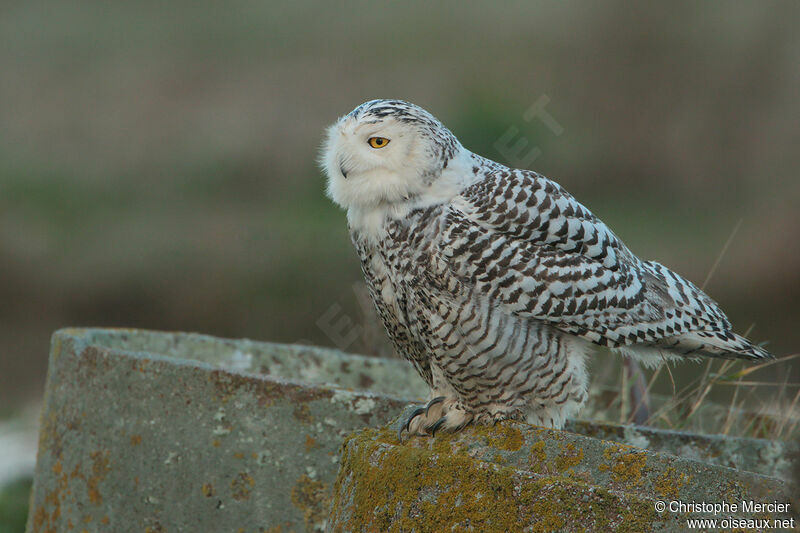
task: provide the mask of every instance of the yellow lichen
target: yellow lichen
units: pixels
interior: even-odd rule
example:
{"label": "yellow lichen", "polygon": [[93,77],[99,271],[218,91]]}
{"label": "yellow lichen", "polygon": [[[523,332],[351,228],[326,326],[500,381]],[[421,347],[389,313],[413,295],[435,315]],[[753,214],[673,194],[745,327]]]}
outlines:
{"label": "yellow lichen", "polygon": [[576,449],[573,443],[567,443],[563,452],[556,457],[554,462],[556,471],[559,473],[563,473],[569,469],[576,466],[581,463],[584,457],[584,452],[582,448]]}
{"label": "yellow lichen", "polygon": [[310,409],[307,403],[301,403],[296,405],[293,411],[293,416],[298,420],[305,423],[309,423],[313,422],[313,417],[311,414]]}
{"label": "yellow lichen", "polygon": [[302,475],[292,489],[291,494],[291,500],[293,504],[303,512],[304,520],[307,529],[312,530],[324,520],[327,516],[328,508],[330,500],[328,489],[325,483],[312,479],[306,475]]}
{"label": "yellow lichen", "polygon": [[435,438],[431,439],[428,437],[416,437],[413,442],[409,443],[411,445],[428,445],[435,454],[448,454],[456,452],[461,448],[458,435],[451,433],[438,433]]}
{"label": "yellow lichen", "polygon": [[[395,439],[387,442],[369,430],[349,438],[345,444],[340,473],[335,485],[332,521],[337,531],[361,530],[392,531],[416,530],[421,531],[459,530],[468,527],[476,531],[519,531],[524,523],[534,531],[587,528],[601,530],[613,528],[630,531],[648,530],[656,516],[649,503],[636,500],[623,502],[603,489],[595,488],[590,492],[584,483],[555,476],[526,477],[513,468],[474,460],[468,453],[468,444],[478,434],[507,443],[508,433],[500,431],[499,435],[491,435],[494,429],[487,432],[480,430],[465,434],[456,445],[452,439],[412,439],[402,446],[395,446]],[[543,463],[544,442],[533,444],[532,460]],[[567,464],[575,461],[581,450],[572,450],[565,459]]]}
{"label": "yellow lichen", "polygon": [[306,452],[310,451],[314,448],[318,446],[316,440],[309,435],[306,435],[305,442],[305,448]]}
{"label": "yellow lichen", "polygon": [[537,473],[542,473],[546,471],[546,463],[547,455],[545,451],[545,441],[541,440],[531,444],[530,449],[531,449],[530,462],[531,471]]}
{"label": "yellow lichen", "polygon": [[611,461],[611,465],[603,469],[601,464],[599,470],[611,470],[613,481],[621,483],[628,483],[636,485],[641,484],[644,478],[643,471],[646,465],[647,457],[646,453],[642,451],[631,451],[638,449],[628,445],[619,444],[604,450],[604,456],[607,460]]}
{"label": "yellow lichen", "polygon": [[532,504],[532,509],[536,516],[541,517],[543,523],[548,524],[548,531],[555,531],[563,528],[565,524],[565,521],[560,509],[556,506],[552,505],[552,502],[544,499],[540,499]]}
{"label": "yellow lichen", "polygon": [[105,451],[97,451],[90,454],[93,462],[92,469],[92,475],[87,478],[87,492],[90,501],[95,504],[100,504],[104,501],[99,491],[99,484],[105,479],[106,475],[110,470],[109,452]]}
{"label": "yellow lichen", "polygon": [[249,499],[251,491],[255,484],[255,480],[247,472],[240,472],[231,482],[232,497],[238,501]]}
{"label": "yellow lichen", "polygon": [[475,432],[485,437],[488,444],[495,448],[508,451],[517,451],[522,447],[524,440],[522,433],[519,429],[508,424],[502,422],[492,427],[486,426],[479,427]]}
{"label": "yellow lichen", "polygon": [[662,475],[657,478],[655,482],[655,488],[659,496],[674,499],[678,499],[680,495],[680,489],[684,486],[691,480],[692,477],[682,472],[678,474],[673,467],[669,467],[664,471]]}

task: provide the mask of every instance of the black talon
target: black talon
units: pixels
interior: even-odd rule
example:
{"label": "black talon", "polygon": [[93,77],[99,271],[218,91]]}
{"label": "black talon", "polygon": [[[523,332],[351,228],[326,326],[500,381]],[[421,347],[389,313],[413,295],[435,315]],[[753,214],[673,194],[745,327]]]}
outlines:
{"label": "black talon", "polygon": [[402,435],[404,431],[408,432],[411,421],[418,416],[426,412],[426,407],[419,407],[412,411],[406,420],[405,424],[401,425],[400,429],[398,431],[398,440],[402,441]]}
{"label": "black talon", "polygon": [[411,421],[418,416],[422,414],[427,412],[425,407],[418,407],[410,414],[404,428],[405,431],[408,431]]}
{"label": "black talon", "polygon": [[427,416],[429,409],[433,406],[444,401],[447,398],[444,396],[439,396],[429,401],[425,409],[426,416]]}
{"label": "black talon", "polygon": [[431,433],[431,436],[435,436],[435,434],[447,420],[447,416],[444,416],[431,425],[426,427],[425,429]]}

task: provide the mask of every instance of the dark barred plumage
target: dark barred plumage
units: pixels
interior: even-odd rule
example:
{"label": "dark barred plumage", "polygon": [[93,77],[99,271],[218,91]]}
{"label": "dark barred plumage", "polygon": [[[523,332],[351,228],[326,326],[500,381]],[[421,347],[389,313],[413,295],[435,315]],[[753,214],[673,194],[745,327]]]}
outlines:
{"label": "dark barred plumage", "polygon": [[[355,135],[361,124],[384,126],[398,138],[409,137],[405,149],[409,152],[424,142],[418,173],[407,174],[418,163],[409,160],[401,170],[371,166],[362,182],[335,183],[343,192],[332,191],[334,198],[348,208],[352,236],[373,301],[397,351],[411,361],[431,388],[433,398],[427,409],[416,411],[405,427],[413,433],[433,432],[440,428],[455,430],[471,422],[524,417],[532,422],[557,428],[583,404],[587,395],[584,359],[592,343],[616,349],[651,363],[670,358],[705,356],[753,359],[771,358],[769,353],[732,332],[730,323],[716,303],[688,281],[658,263],[638,259],[601,221],[557,184],[534,172],[511,169],[466,151],[446,128],[425,111],[405,102],[380,100],[365,103],[339,122],[340,135]],[[381,195],[378,179],[395,180],[384,197],[359,199],[357,187],[371,187]],[[345,179],[329,165],[327,169],[331,180]],[[372,163],[372,152],[363,155]]]}

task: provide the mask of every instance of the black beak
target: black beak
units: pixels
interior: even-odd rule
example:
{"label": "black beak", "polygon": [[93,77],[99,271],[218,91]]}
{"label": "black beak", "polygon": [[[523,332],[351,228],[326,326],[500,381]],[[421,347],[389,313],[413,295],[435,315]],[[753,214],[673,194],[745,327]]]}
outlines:
{"label": "black beak", "polygon": [[344,169],[343,166],[340,165],[340,171],[344,178],[346,179],[347,177],[347,173]]}

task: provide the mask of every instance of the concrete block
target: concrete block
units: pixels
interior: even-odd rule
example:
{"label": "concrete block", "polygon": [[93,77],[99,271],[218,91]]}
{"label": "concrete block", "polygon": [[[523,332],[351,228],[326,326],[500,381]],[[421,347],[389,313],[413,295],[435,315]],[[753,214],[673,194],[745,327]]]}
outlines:
{"label": "concrete block", "polygon": [[[409,403],[419,403],[428,390],[406,361],[359,356],[329,349],[214,338],[204,335],[133,330],[74,329],[57,331],[53,337],[28,531],[141,531],[320,531],[335,524],[340,528],[358,507],[339,507],[333,524],[327,524],[333,494],[342,501],[361,490],[347,478],[348,467],[339,471],[339,449],[347,436],[362,428],[377,428],[396,418]],[[680,495],[729,494],[721,484],[707,494],[700,479],[721,472],[743,493],[761,486],[769,494],[783,494],[779,481],[762,477],[794,464],[797,444],[693,435],[611,424],[570,421],[567,433],[517,429],[522,436],[517,451],[517,434],[465,433],[463,437],[413,440],[409,447],[408,473],[426,461],[448,461],[483,473],[506,472],[516,490],[529,494],[528,481],[537,487],[537,509],[543,513],[547,495],[564,500],[566,494],[578,494],[587,501],[614,501],[617,515],[597,515],[597,524],[615,524],[632,513],[644,513],[647,492],[677,490]],[[375,448],[395,455],[407,449],[386,437],[349,440],[343,458],[357,462],[360,451]],[[649,455],[624,444],[649,447],[672,455]],[[430,502],[438,489],[424,490],[420,497]],[[467,464],[459,443],[466,443],[471,463]],[[713,465],[738,467],[740,471],[716,470]],[[637,470],[648,474],[639,482],[631,473]],[[452,457],[440,455],[447,446],[453,448]],[[339,472],[339,490],[332,488]]]}
{"label": "concrete block", "polygon": [[[399,413],[406,401],[324,384],[308,385],[276,377],[249,373],[294,357],[319,360],[321,374],[326,365],[341,364],[340,357],[313,350],[300,352],[247,341],[225,341],[202,336],[118,330],[62,330],[53,339],[28,532],[71,531],[278,531],[313,531],[325,528],[331,484],[338,469],[338,449],[345,435],[360,427],[381,425]],[[367,379],[338,366],[340,381]],[[365,375],[376,384],[385,378],[377,361],[378,371]],[[295,365],[297,373],[317,371]]]}
{"label": "concrete block", "polygon": [[[785,481],[562,431],[555,431],[507,421],[493,427],[469,428],[456,435],[438,434],[435,439],[415,437],[401,444],[397,441],[396,428],[364,430],[349,437],[343,447],[341,468],[335,486],[328,531],[632,531],[685,531],[687,518],[710,517],[714,514],[656,512],[656,501],[739,502],[746,500],[788,503],[793,488]],[[748,513],[741,510],[727,513],[723,517],[754,519],[792,519],[787,513]]]}
{"label": "concrete block", "polygon": [[667,430],[650,427],[606,423],[581,420],[569,420],[565,426],[566,430],[594,438],[608,440],[691,459],[709,464],[723,466],[787,480],[795,479],[795,472],[800,471],[800,441],[783,441],[715,435],[703,435],[680,431]]}

